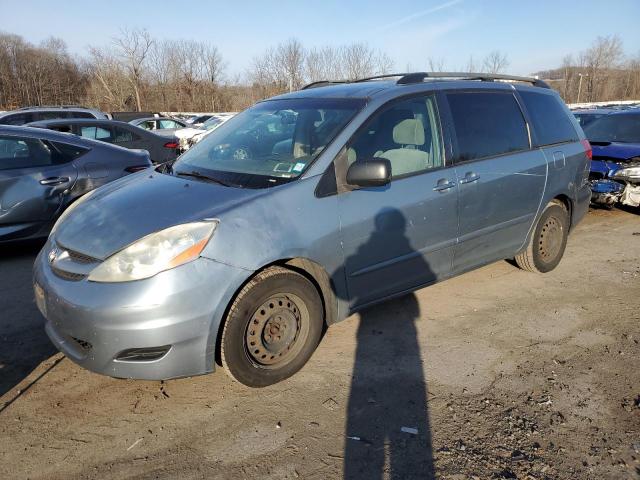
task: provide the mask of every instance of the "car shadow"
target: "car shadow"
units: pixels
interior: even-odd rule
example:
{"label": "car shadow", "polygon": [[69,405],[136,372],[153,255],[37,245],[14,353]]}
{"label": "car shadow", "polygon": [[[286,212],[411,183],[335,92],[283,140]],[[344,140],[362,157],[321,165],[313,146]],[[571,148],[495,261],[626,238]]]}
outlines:
{"label": "car shadow", "polygon": [[[360,311],[355,358],[347,409],[344,467],[344,479],[416,478],[429,480],[435,476],[426,382],[416,324],[421,321],[421,312],[417,297],[413,293]],[[385,209],[376,218],[376,228],[368,239],[352,256],[345,259],[347,277],[351,269],[348,265],[362,265],[362,261],[367,262],[371,252],[394,245],[394,250],[408,252],[409,256],[416,253],[405,234],[406,221],[402,213],[394,209]],[[430,266],[418,255],[417,269],[424,269],[425,275],[431,275]],[[358,299],[350,298],[350,303],[357,305]],[[415,261],[412,268],[415,272]]]}
{"label": "car shadow", "polygon": [[55,354],[56,350],[49,340],[44,330],[44,320],[35,303],[32,285],[32,267],[38,252],[43,247],[43,241],[4,245],[0,246],[0,396],[5,394],[26,377],[43,361]]}

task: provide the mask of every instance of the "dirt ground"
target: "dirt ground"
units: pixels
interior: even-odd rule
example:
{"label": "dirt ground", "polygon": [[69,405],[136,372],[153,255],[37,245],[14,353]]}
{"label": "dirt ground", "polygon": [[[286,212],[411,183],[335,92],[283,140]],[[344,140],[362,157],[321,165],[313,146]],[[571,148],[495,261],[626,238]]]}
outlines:
{"label": "dirt ground", "polygon": [[358,314],[330,328],[308,365],[291,380],[257,391],[235,384],[220,370],[213,375],[162,382],[117,380],[87,372],[53,350],[42,329],[42,321],[31,298],[30,269],[38,246],[2,249],[0,263],[0,479],[149,478],[273,479],[398,478],[490,479],[640,479],[640,216],[630,212],[593,210],[571,236],[564,259],[556,270],[546,275],[528,274],[503,261]]}

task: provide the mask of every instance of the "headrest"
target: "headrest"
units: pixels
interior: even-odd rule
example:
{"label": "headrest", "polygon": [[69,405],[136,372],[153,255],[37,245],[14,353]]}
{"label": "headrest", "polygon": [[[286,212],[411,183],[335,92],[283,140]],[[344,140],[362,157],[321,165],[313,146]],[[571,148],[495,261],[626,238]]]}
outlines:
{"label": "headrest", "polygon": [[421,120],[415,119],[406,119],[396,125],[393,130],[393,141],[398,144],[405,145],[414,145],[419,146],[424,145],[425,141],[424,127]]}

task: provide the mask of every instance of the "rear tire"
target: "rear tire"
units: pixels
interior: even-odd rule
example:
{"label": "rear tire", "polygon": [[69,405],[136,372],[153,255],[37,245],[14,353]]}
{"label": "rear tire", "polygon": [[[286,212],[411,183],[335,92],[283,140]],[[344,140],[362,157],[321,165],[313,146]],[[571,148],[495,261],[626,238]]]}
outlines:
{"label": "rear tire", "polygon": [[234,300],[226,318],[221,339],[221,362],[226,372],[235,380],[249,387],[264,387],[281,381],[291,376],[304,366],[318,345],[323,328],[323,309],[321,299],[315,286],[302,274],[280,267],[271,267],[259,273],[246,284]]}
{"label": "rear tire", "polygon": [[545,273],[554,269],[559,263],[563,255],[566,245],[569,227],[569,215],[565,206],[555,202],[551,202],[546,207],[539,219],[526,249],[515,257],[516,264],[523,270],[538,273]]}

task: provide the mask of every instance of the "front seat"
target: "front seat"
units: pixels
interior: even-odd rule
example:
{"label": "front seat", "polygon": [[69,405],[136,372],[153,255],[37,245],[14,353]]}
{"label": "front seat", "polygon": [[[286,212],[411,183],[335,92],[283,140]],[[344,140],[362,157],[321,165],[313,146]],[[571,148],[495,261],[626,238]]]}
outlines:
{"label": "front seat", "polygon": [[392,174],[394,177],[409,173],[425,170],[429,162],[429,157],[428,153],[417,148],[422,147],[425,143],[425,137],[424,126],[421,120],[417,119],[404,119],[393,128],[393,140],[395,144],[400,145],[400,147],[385,151],[380,151],[376,152],[375,157],[384,158],[390,161],[392,169]]}

